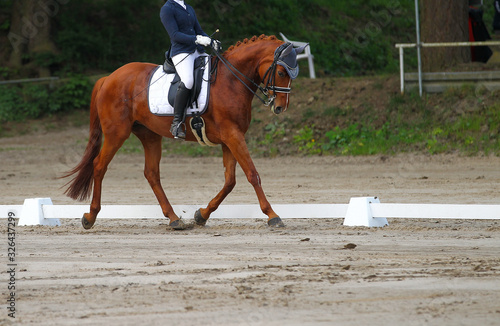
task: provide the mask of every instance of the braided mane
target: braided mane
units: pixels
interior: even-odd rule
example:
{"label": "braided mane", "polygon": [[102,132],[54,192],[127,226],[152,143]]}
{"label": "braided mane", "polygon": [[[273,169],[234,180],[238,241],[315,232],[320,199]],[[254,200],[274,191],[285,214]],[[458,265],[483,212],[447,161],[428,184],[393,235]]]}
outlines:
{"label": "braided mane", "polygon": [[224,56],[228,54],[232,51],[244,44],[255,43],[253,42],[262,41],[271,41],[278,40],[278,38],[277,37],[273,35],[269,36],[263,34],[258,37],[254,35],[251,39],[246,38],[242,41],[238,41],[235,45],[230,46],[224,53]]}

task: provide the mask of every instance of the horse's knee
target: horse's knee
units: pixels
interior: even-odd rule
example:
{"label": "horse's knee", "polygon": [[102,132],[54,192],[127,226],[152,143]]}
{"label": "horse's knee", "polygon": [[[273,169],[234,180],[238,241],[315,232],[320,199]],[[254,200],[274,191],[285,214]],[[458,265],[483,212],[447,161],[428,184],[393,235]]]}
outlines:
{"label": "horse's knee", "polygon": [[250,172],[247,176],[248,181],[255,187],[261,187],[261,180],[259,174],[256,172]]}
{"label": "horse's knee", "polygon": [[231,177],[231,178],[226,179],[225,184],[225,188],[229,190],[229,191],[233,190],[236,184],[236,179],[235,177]]}
{"label": "horse's knee", "polygon": [[157,183],[160,178],[159,177],[159,173],[160,172],[148,169],[146,169],[144,170],[144,175],[146,179],[147,179],[150,184],[155,183]]}

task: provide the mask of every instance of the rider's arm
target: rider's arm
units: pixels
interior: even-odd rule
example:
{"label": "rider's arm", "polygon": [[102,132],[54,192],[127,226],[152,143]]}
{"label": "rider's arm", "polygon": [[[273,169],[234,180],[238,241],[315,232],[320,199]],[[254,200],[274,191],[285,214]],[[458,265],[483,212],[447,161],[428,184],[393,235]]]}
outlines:
{"label": "rider's arm", "polygon": [[196,34],[199,35],[207,36],[208,38],[208,34],[207,34],[203,31],[199,22],[196,16],[196,13],[195,16],[195,26],[194,26]]}
{"label": "rider's arm", "polygon": [[196,40],[196,35],[189,35],[181,32],[179,28],[172,10],[170,10],[166,7],[163,7],[160,13],[160,18],[172,41],[177,43],[190,44],[194,44]]}

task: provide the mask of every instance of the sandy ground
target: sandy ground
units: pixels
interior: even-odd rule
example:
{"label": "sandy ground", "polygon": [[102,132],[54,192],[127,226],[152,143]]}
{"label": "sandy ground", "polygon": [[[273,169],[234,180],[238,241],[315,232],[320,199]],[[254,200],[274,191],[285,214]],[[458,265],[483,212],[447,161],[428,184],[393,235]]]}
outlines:
{"label": "sandy ground", "polygon": [[[166,220],[98,220],[92,231],[83,230],[78,220],[63,219],[60,227],[17,227],[16,322],[21,325],[383,325],[498,325],[500,318],[500,222],[489,220],[389,220],[389,226],[382,228],[343,227],[341,219],[285,219],[286,229],[269,229],[262,218],[239,220],[213,219],[205,226],[183,231],[171,231]],[[271,203],[347,203],[353,196],[378,196],[381,202],[499,204],[500,158],[490,157],[402,155],[393,157],[338,157],[255,159],[264,188]],[[50,197],[55,204],[75,203],[61,193],[64,181],[55,178],[75,165],[81,156],[87,131],[82,128],[63,132],[0,139],[0,204],[21,204],[25,198]],[[218,192],[224,180],[221,158],[169,158],[166,152],[161,164],[163,185],[172,204],[205,204]],[[138,154],[120,154],[113,160],[104,182],[103,204],[157,204],[142,171],[143,157]],[[238,167],[238,184],[224,204],[257,204],[255,193]],[[7,315],[3,300],[0,325],[15,324]],[[8,274],[2,273],[1,291],[3,298],[7,297]],[[1,253],[5,271],[7,247],[4,238]]]}

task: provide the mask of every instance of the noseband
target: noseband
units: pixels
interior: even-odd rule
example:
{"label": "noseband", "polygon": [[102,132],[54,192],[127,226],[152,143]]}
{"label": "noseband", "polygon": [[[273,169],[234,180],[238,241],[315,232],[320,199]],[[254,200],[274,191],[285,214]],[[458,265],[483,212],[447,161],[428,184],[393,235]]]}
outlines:
{"label": "noseband", "polygon": [[[288,42],[281,45],[275,50],[273,62],[264,75],[263,80],[267,80],[264,87],[259,85],[242,73],[236,68],[226,59],[218,52],[220,51],[215,51],[217,57],[239,81],[257,97],[264,105],[268,106],[273,103],[276,97],[276,93],[284,93],[288,94],[291,93],[291,88],[287,87],[279,87],[275,85],[275,78],[277,65],[287,64],[283,60],[282,53],[292,44]],[[265,97],[264,99],[247,85],[241,78],[236,75],[236,72],[242,76],[250,82],[260,90]],[[269,94],[269,91],[273,92],[273,96]]]}

